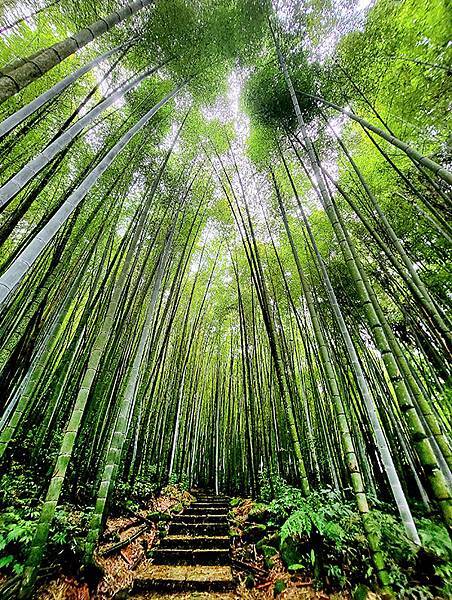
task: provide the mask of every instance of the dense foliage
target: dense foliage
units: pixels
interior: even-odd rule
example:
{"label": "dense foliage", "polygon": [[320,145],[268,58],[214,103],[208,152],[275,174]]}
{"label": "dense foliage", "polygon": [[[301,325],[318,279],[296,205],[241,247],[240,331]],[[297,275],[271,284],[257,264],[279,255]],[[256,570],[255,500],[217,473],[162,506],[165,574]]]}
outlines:
{"label": "dense foliage", "polygon": [[[354,502],[330,488],[318,490],[305,497],[301,494],[300,490],[289,485],[276,475],[261,479],[261,502],[255,503],[249,512],[247,529],[252,531],[255,523],[265,523],[266,527],[256,545],[259,551],[265,556],[274,556],[278,551],[291,572],[311,574],[319,586],[333,589],[352,588],[358,596],[360,588],[374,587],[376,575],[362,522]],[[450,566],[452,547],[447,528],[418,513],[416,521],[423,544],[423,551],[419,554],[415,547],[406,536],[400,523],[389,506],[372,498],[372,526],[384,551],[386,564],[390,565],[391,583],[399,598],[432,598],[436,593],[449,594],[452,585]]]}

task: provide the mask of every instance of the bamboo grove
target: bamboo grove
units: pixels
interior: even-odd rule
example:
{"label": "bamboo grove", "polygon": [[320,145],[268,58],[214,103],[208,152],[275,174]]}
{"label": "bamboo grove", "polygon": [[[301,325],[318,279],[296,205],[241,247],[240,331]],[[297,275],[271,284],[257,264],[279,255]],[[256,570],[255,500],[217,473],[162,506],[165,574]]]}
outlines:
{"label": "bamboo grove", "polygon": [[[21,597],[29,597],[45,555],[55,513],[63,501],[92,508],[85,546],[85,562],[90,563],[116,489],[124,483],[181,481],[229,493],[257,495],[263,473],[276,473],[306,493],[329,486],[356,500],[382,585],[389,581],[383,557],[368,522],[371,499],[380,498],[396,507],[410,541],[420,544],[412,509],[418,503],[451,525],[450,359],[451,345],[447,260],[452,232],[450,226],[451,157],[447,142],[447,23],[445,2],[378,1],[367,13],[339,3],[236,1],[53,2],[46,4],[29,0],[25,20],[16,15],[15,1],[2,8],[0,95],[0,239],[2,243],[0,285],[1,466],[5,476],[24,466],[34,473],[37,513],[31,548],[22,577]],[[411,60],[406,52],[421,33],[428,41]],[[340,39],[324,44],[333,30]],[[409,20],[415,12],[421,32]]]}

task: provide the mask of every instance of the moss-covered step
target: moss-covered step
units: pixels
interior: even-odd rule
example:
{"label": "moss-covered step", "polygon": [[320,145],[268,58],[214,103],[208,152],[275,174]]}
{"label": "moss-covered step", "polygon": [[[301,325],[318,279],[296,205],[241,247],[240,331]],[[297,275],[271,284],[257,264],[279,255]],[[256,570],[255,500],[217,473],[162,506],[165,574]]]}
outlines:
{"label": "moss-covered step", "polygon": [[204,591],[222,591],[234,588],[234,581],[230,566],[210,566],[152,565],[145,568],[138,572],[134,582],[132,593],[135,594],[152,590],[181,591],[191,590]]}
{"label": "moss-covered step", "polygon": [[210,549],[214,548],[227,549],[229,548],[230,540],[229,536],[200,536],[178,535],[169,535],[162,539],[158,548],[191,548]]}
{"label": "moss-covered step", "polygon": [[230,561],[229,548],[162,548],[160,547],[152,552],[152,556],[154,564],[180,565],[227,565]]}
{"label": "moss-covered step", "polygon": [[181,535],[204,536],[223,536],[228,534],[229,528],[228,524],[225,520],[224,522],[206,522],[192,523],[188,524],[183,522],[171,522],[169,529],[169,535]]}

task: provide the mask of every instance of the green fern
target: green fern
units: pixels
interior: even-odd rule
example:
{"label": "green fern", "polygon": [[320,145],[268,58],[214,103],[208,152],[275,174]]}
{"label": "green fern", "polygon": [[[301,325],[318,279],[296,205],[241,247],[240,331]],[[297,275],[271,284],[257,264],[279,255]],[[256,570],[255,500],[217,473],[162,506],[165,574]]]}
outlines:
{"label": "green fern", "polygon": [[291,515],[285,522],[281,528],[280,535],[281,533],[281,544],[284,544],[288,538],[296,538],[305,535],[310,535],[312,528],[312,522],[305,510],[298,510]]}

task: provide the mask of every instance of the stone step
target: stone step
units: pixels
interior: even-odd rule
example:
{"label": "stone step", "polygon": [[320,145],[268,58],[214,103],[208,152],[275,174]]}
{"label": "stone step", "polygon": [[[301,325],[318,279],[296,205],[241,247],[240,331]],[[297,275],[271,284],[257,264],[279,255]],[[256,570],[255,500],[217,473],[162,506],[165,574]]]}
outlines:
{"label": "stone step", "polygon": [[223,536],[228,535],[229,530],[229,526],[226,521],[220,522],[198,522],[194,523],[174,522],[170,523],[168,534],[171,535],[198,536]]}
{"label": "stone step", "polygon": [[219,504],[211,504],[207,503],[195,502],[190,505],[186,510],[195,509],[205,510],[207,511],[211,510],[216,511],[229,511],[230,509],[229,505],[223,503]]}
{"label": "stone step", "polygon": [[202,505],[194,504],[187,508],[185,512],[201,512],[213,514],[223,514],[227,515],[230,509],[229,507],[225,506],[218,506]]}
{"label": "stone step", "polygon": [[218,514],[227,515],[228,511],[228,507],[224,506],[217,506],[203,505],[193,504],[188,508],[186,509],[185,514],[198,513]]}
{"label": "stone step", "polygon": [[227,510],[229,511],[231,509],[229,503],[216,503],[200,502],[196,502],[192,504],[191,503],[190,508],[198,508],[206,510],[213,509]]}
{"label": "stone step", "polygon": [[178,548],[191,549],[200,548],[198,549],[215,548],[228,549],[230,541],[228,536],[191,536],[177,535],[171,536],[172,535],[164,537],[160,542],[159,548]]}
{"label": "stone step", "polygon": [[207,514],[199,513],[190,514],[184,513],[179,515],[174,516],[171,521],[173,523],[187,523],[187,524],[203,522],[217,522],[222,524],[227,522],[226,516],[215,514]]}
{"label": "stone step", "polygon": [[229,499],[230,497],[231,496],[225,494],[219,493],[221,494],[215,494],[214,492],[202,490],[198,490],[196,491],[192,491],[191,494],[196,497],[198,496],[214,498],[225,498]]}
{"label": "stone step", "polygon": [[161,548],[159,547],[152,552],[153,564],[180,565],[225,565],[229,563],[230,559],[229,549],[221,548],[204,549],[180,548]]}
{"label": "stone step", "polygon": [[[225,590],[221,591],[202,591],[196,590],[182,591],[162,590],[158,591],[154,589],[143,594],[135,594],[126,597],[132,597],[136,600],[164,600],[162,599],[171,600],[237,600],[237,596],[234,592]],[[122,598],[122,596],[118,596],[118,600]]]}
{"label": "stone step", "polygon": [[234,588],[234,582],[230,566],[179,566],[151,565],[138,572],[133,585],[133,594],[154,590],[161,591],[170,590],[174,592],[190,590],[201,591],[225,591]]}
{"label": "stone step", "polygon": [[191,511],[187,510],[180,514],[174,516],[174,518],[186,516],[187,515],[193,517],[205,516],[219,520],[227,520],[228,514],[224,509],[220,511],[216,511],[210,512],[210,507],[205,509],[198,509]]}
{"label": "stone step", "polygon": [[228,504],[230,503],[230,499],[226,497],[209,497],[198,495],[196,496],[195,497],[197,502],[206,502],[214,504],[219,503]]}

